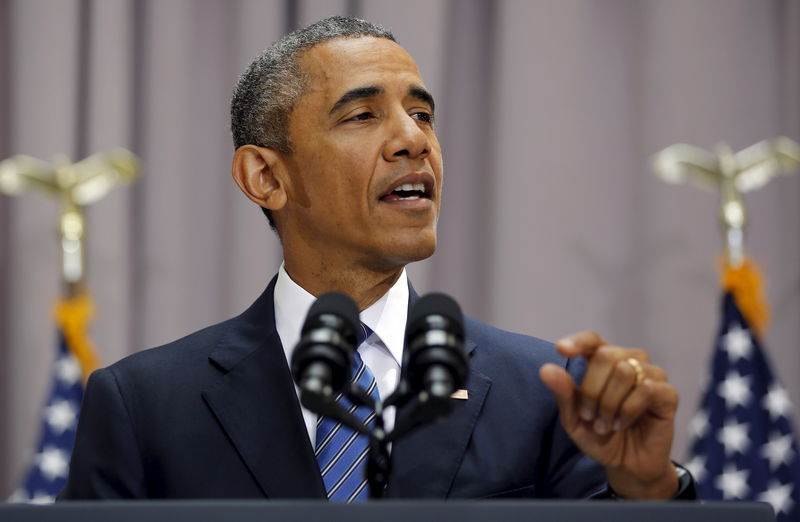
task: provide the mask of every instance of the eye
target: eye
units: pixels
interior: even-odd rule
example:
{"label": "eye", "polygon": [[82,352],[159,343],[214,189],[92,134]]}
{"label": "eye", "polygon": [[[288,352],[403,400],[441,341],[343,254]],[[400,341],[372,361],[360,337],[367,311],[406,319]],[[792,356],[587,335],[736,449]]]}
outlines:
{"label": "eye", "polygon": [[432,124],[434,120],[433,114],[426,111],[418,111],[411,114],[411,117],[418,120],[428,124]]}
{"label": "eye", "polygon": [[365,111],[349,118],[344,121],[366,121],[373,118],[374,117],[373,113],[366,111]]}

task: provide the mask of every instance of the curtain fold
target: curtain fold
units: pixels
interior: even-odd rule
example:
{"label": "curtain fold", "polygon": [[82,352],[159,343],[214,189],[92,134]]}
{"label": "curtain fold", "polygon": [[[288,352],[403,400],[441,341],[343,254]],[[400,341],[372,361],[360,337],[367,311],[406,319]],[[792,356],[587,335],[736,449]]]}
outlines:
{"label": "curtain fold", "polygon": [[[106,365],[135,351],[161,344],[240,312],[261,292],[281,262],[280,245],[259,210],[239,193],[230,177],[231,145],[228,115],[231,88],[250,59],[293,26],[338,13],[360,15],[389,27],[414,57],[437,102],[437,131],[444,148],[446,183],[437,254],[408,268],[417,291],[451,292],[467,313],[504,328],[550,339],[581,329],[593,328],[615,343],[647,348],[682,393],[674,458],[684,458],[687,422],[695,410],[718,319],[715,258],[722,250],[715,195],[659,182],[649,170],[649,157],[676,141],[709,148],[724,140],[737,149],[782,133],[800,141],[800,5],[790,0],[647,0],[499,0],[334,0],[170,0],[0,0],[0,157],[23,153],[49,160],[56,154],[75,154],[78,127],[85,126],[85,147],[91,154],[124,145],[142,157],[142,178],[132,187],[118,188],[88,210],[88,282],[97,307],[92,336]],[[0,499],[18,485],[36,439],[38,409],[44,401],[54,341],[50,308],[59,295],[56,203],[34,194],[12,198],[0,196],[0,459]],[[749,251],[765,271],[774,318],[764,343],[799,412],[800,384],[791,378],[800,371],[800,233],[800,176],[780,178],[746,199],[750,210]],[[88,56],[80,55],[82,26],[90,29]]]}

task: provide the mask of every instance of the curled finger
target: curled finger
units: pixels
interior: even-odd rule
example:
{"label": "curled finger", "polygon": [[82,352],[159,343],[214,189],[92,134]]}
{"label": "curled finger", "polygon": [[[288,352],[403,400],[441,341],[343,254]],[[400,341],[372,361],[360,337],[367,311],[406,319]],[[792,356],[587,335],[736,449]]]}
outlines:
{"label": "curled finger", "polygon": [[613,428],[616,431],[625,430],[632,426],[644,415],[649,413],[659,416],[672,415],[677,407],[678,396],[676,389],[666,382],[653,380],[648,377],[630,393],[620,406]]}
{"label": "curled finger", "polygon": [[[644,372],[641,365],[637,360],[630,358],[617,362],[598,400],[598,414],[593,425],[594,431],[600,435],[604,435],[612,430],[613,424],[624,401],[637,385],[637,379],[640,384],[644,377]],[[637,372],[637,366],[632,365],[631,360],[639,367]]]}
{"label": "curled finger", "polygon": [[580,399],[579,404],[579,414],[582,421],[593,422],[597,415],[597,411],[600,398],[618,362],[624,358],[625,350],[614,346],[606,345],[599,348],[587,363],[587,368],[579,388]]}

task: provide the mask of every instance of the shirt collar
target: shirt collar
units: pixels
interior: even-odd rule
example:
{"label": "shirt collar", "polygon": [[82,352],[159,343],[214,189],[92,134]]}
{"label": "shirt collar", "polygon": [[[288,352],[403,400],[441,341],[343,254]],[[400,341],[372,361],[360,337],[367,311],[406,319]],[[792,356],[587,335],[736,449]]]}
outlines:
{"label": "shirt collar", "polygon": [[368,308],[361,312],[360,319],[375,332],[400,367],[402,358],[409,300],[409,289],[405,268],[402,272],[392,287],[381,298]]}
{"label": "shirt collar", "polygon": [[[360,320],[375,332],[398,365],[401,366],[409,298],[409,290],[406,272],[404,268],[401,275],[391,288],[376,302],[360,313]],[[291,361],[291,356],[300,337],[300,333],[308,311],[316,298],[291,279],[282,263],[279,269],[274,291],[275,318],[276,328],[282,342],[287,361]]]}

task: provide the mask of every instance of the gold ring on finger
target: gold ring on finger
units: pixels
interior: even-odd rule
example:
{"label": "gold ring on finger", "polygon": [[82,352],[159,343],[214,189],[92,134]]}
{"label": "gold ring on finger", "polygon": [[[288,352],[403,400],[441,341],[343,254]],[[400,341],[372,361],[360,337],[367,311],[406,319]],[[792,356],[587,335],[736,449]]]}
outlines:
{"label": "gold ring on finger", "polygon": [[632,357],[625,361],[634,368],[636,374],[636,378],[634,387],[638,387],[645,379],[645,372],[640,361]]}

